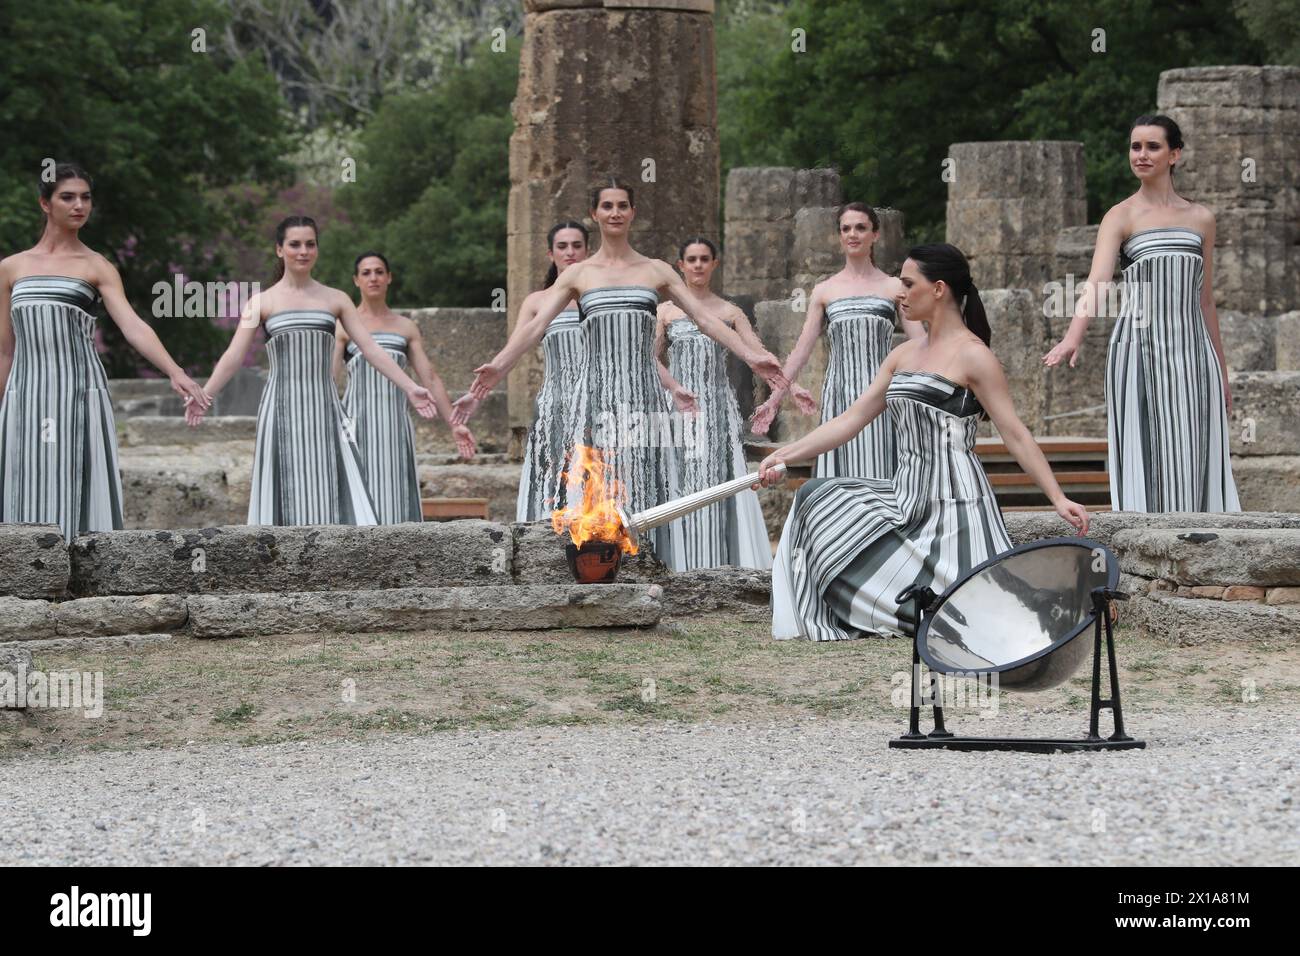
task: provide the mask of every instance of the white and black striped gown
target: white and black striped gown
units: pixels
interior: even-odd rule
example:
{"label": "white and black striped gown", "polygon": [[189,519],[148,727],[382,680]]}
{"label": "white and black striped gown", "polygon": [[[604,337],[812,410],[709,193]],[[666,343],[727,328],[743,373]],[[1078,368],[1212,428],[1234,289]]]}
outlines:
{"label": "white and black striped gown", "polygon": [[[688,319],[668,323],[670,371],[674,379],[697,396],[697,415],[680,418],[683,434],[678,495],[685,496],[748,473],[741,437],[743,425],[735,392],[728,377],[725,351]],[[687,570],[727,565],[765,569],[772,567],[771,551],[759,499],[753,490],[747,490],[687,515],[673,525],[681,530]]]}
{"label": "white and black striped gown", "polygon": [[[873,295],[841,297],[826,304],[825,311],[830,349],[821,402],[823,424],[843,413],[868,389],[891,348],[896,310],[893,300]],[[892,426],[882,416],[846,444],[819,455],[814,473],[818,477],[888,478],[893,474],[896,458]]]}
{"label": "white and black striped gown", "polygon": [[[629,514],[673,499],[677,475],[671,409],[659,379],[653,350],[658,298],[654,289],[636,286],[617,286],[586,291],[578,302],[587,345],[582,382],[573,395],[567,424],[569,452],[579,443],[595,447],[610,466],[606,469],[607,494],[617,494],[614,483],[621,485],[620,503]],[[650,531],[647,537],[657,557],[675,571],[685,566],[678,521]],[[581,475],[571,473],[569,488],[557,483],[557,498],[562,503],[582,496]]]}
{"label": "white and black striped gown", "polygon": [[1121,313],[1111,337],[1107,361],[1108,451],[1112,506],[1116,510],[1140,512],[1233,512],[1241,510],[1231,468],[1223,375],[1200,307],[1204,267],[1201,238],[1193,229],[1166,227],[1135,232],[1122,246],[1131,263],[1124,271],[1124,295]]}
{"label": "white and black striped gown", "polygon": [[773,637],[780,639],[800,637],[816,640],[847,639],[866,633],[910,636],[915,626],[913,601],[901,608],[893,602],[898,593],[917,582],[941,593],[970,568],[1012,547],[990,484],[974,451],[981,406],[972,391],[930,372],[897,372],[886,392],[887,412],[897,433],[898,466],[892,479],[812,478],[799,489],[781,538],[772,578]]}
{"label": "white and black striped gown", "polygon": [[[350,421],[361,460],[363,475],[379,525],[423,521],[422,515],[413,426],[406,397],[393,383],[368,363],[355,343],[350,341],[346,347],[348,379],[343,400],[344,413]],[[374,332],[372,338],[405,371],[408,367],[408,340],[398,333]]]}
{"label": "white and black striped gown", "polygon": [[569,437],[566,431],[566,422],[573,397],[582,385],[586,361],[586,338],[577,309],[566,309],[559,313],[547,328],[541,343],[544,361],[544,376],[535,401],[535,420],[529,432],[520,479],[516,521],[548,520],[555,507],[555,488],[562,470]]}
{"label": "white and black striped gown", "polygon": [[325,310],[286,310],[270,316],[265,323],[270,369],[259,407],[248,521],[249,525],[377,524],[376,516],[364,481],[358,448],[348,432],[346,417],[331,372],[335,340],[335,317]]}
{"label": "white and black striped gown", "polygon": [[122,495],[114,420],[105,372],[94,345],[95,318],[92,312],[100,296],[94,286],[83,279],[59,276],[27,276],[14,282],[10,310],[16,349],[0,409],[0,522],[59,524],[67,542],[82,533],[123,528]]}

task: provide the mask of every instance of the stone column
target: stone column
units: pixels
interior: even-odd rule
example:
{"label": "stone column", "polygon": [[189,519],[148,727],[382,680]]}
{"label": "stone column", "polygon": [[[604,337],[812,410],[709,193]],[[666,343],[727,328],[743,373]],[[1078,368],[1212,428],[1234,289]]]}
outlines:
{"label": "stone column", "polygon": [[1216,216],[1216,244],[1213,277],[1217,307],[1249,313],[1275,315],[1300,308],[1300,130],[1300,67],[1215,66],[1164,71],[1159,78],[1158,109],[1179,123],[1186,146],[1174,178],[1179,194],[1208,206]]}
{"label": "stone column", "polygon": [[949,152],[951,179],[949,183],[947,210],[947,239],[969,257],[975,282],[981,288],[1024,287],[1039,293],[1044,283],[1051,280],[1058,232],[1061,228],[1086,224],[1086,194],[1083,144],[1075,142],[1037,141],[954,143]]}
{"label": "stone column", "polygon": [[[805,270],[796,259],[796,216],[806,207],[836,207],[841,202],[839,176],[833,169],[798,170],[788,167],[745,167],[730,170],[727,185],[724,261],[727,294],[752,296],[755,301],[787,299],[792,295],[792,278]],[[826,239],[831,253],[835,251],[833,229]]]}
{"label": "stone column", "polygon": [[[716,127],[713,0],[525,0],[525,27],[510,149],[511,187],[508,212],[508,310],[512,330],[522,298],[540,286],[547,267],[545,233],[558,218],[588,218],[590,185],[611,172],[634,186],[637,216],[632,233],[633,247],[650,256],[673,259],[678,241],[690,232],[716,236],[719,226],[719,154]],[[535,354],[521,361],[508,380],[509,414],[517,445],[532,420],[532,403],[541,379],[541,359]]]}

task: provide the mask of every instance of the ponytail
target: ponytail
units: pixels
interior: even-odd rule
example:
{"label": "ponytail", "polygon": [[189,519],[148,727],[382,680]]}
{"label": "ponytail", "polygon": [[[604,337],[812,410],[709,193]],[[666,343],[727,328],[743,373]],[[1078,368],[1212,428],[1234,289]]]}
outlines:
{"label": "ponytail", "polygon": [[977,289],[972,280],[962,302],[962,316],[967,328],[983,341],[986,346],[991,346],[991,330],[985,309]]}

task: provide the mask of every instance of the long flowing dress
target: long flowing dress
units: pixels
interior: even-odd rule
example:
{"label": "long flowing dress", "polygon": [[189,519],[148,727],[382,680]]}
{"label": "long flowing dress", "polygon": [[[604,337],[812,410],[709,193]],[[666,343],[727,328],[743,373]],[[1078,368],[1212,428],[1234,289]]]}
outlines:
{"label": "long flowing dress", "polygon": [[259,407],[248,521],[249,525],[377,524],[377,519],[364,480],[359,452],[351,434],[331,371],[335,342],[335,317],[325,310],[286,310],[270,316],[265,323],[270,369]]}
{"label": "long flowing dress", "polygon": [[[566,428],[570,453],[577,443],[595,447],[607,464],[604,475],[606,494],[617,496],[628,515],[674,498],[677,476],[671,409],[658,377],[653,348],[658,297],[654,289],[637,286],[613,286],[585,291],[578,301],[581,321],[586,334],[587,357],[582,366],[582,381],[573,394]],[[657,557],[674,571],[686,567],[678,521],[651,530],[647,537]],[[558,507],[581,498],[583,476],[573,471],[566,482],[557,480]]]}
{"label": "long flowing dress", "polygon": [[[679,418],[683,433],[679,495],[687,495],[748,473],[741,437],[743,425],[735,392],[728,377],[725,351],[688,319],[668,323],[670,371],[673,378],[697,396],[697,415]],[[727,565],[765,569],[772,567],[771,551],[759,499],[753,490],[748,490],[687,515],[673,526],[681,530],[687,570]]]}
{"label": "long flowing dress", "polygon": [[[822,393],[822,423],[829,421],[846,411],[869,387],[890,350],[895,327],[896,307],[893,300],[873,295],[841,297],[826,304],[825,312],[830,349]],[[894,472],[896,455],[892,428],[889,422],[877,419],[846,444],[819,455],[814,473],[818,477],[889,478]]]}
{"label": "long flowing dress", "polygon": [[[349,342],[346,348],[348,379],[342,404],[359,450],[365,483],[379,524],[423,521],[416,461],[414,431],[405,395],[366,360],[354,342]],[[377,332],[371,336],[404,371],[408,368],[408,339],[399,333]]]}
{"label": "long flowing dress", "polygon": [[577,309],[566,309],[558,314],[547,329],[541,343],[544,361],[544,376],[535,401],[535,420],[529,432],[521,474],[517,503],[516,520],[522,522],[549,519],[555,504],[555,488],[564,465],[568,436],[565,425],[572,399],[582,385],[586,359],[586,337]]}
{"label": "long flowing dress", "polygon": [[1176,226],[1137,231],[1125,241],[1122,249],[1131,262],[1124,271],[1124,298],[1108,349],[1106,381],[1109,460],[1112,507],[1117,510],[1141,512],[1233,512],[1241,510],[1231,468],[1223,375],[1200,308],[1204,266],[1201,236],[1194,231]]}
{"label": "long flowing dress", "polygon": [[94,286],[83,279],[60,276],[27,276],[13,283],[10,311],[15,340],[15,355],[0,407],[0,522],[58,524],[68,542],[81,533],[123,528],[122,494],[114,419],[105,371],[94,346],[95,318],[93,311],[100,296]]}
{"label": "long flowing dress", "polygon": [[915,629],[914,601],[900,608],[893,598],[912,583],[930,586],[938,595],[972,567],[1012,547],[992,490],[974,451],[981,406],[971,391],[933,372],[896,372],[886,392],[887,412],[897,433],[898,465],[892,480],[848,478],[811,479],[799,489],[781,537],[772,579],[773,637],[840,640],[868,633],[909,636]]}

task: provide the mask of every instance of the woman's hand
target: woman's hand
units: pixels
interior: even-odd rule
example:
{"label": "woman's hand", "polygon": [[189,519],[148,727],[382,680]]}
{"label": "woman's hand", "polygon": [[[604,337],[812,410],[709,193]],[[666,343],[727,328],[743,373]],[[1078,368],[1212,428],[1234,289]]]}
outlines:
{"label": "woman's hand", "polygon": [[698,404],[695,394],[682,385],[678,384],[671,389],[671,394],[678,413],[694,415],[698,412]]}
{"label": "woman's hand", "polygon": [[1084,505],[1063,498],[1055,504],[1055,509],[1058,515],[1075,527],[1077,534],[1086,535],[1089,524],[1089,515]]}
{"label": "woman's hand", "polygon": [[750,429],[754,435],[767,435],[784,396],[780,391],[773,393],[771,397],[755,411],[751,419]]}
{"label": "woman's hand", "polygon": [[452,402],[452,419],[450,424],[454,426],[464,426],[476,410],[480,402],[469,392]]}
{"label": "woman's hand", "polygon": [[188,426],[197,427],[203,420],[213,401],[204,392],[203,396],[207,404],[202,404],[189,395],[185,395],[185,419]]}
{"label": "woman's hand", "polygon": [[476,376],[470,388],[470,394],[481,402],[504,377],[504,370],[492,361],[475,368]]}
{"label": "woman's hand", "polygon": [[212,406],[212,400],[192,378],[182,371],[178,370],[170,379],[171,388],[179,395],[185,399],[187,406],[191,403],[198,403],[205,412]]}
{"label": "woman's hand", "polygon": [[773,391],[779,390],[783,392],[789,390],[790,383],[784,373],[782,365],[776,357],[767,351],[756,351],[752,360],[748,363],[753,371],[765,381]]}
{"label": "woman's hand", "polygon": [[451,429],[455,440],[460,458],[467,461],[471,460],[477,452],[477,446],[475,438],[467,426],[453,424]]}
{"label": "woman's hand", "polygon": [[791,383],[790,394],[794,401],[797,409],[801,414],[808,415],[815,414],[818,410],[818,402],[808,390],[795,383]]}
{"label": "woman's hand", "polygon": [[1078,355],[1082,343],[1074,339],[1067,334],[1060,342],[1043,357],[1043,364],[1048,367],[1054,367],[1066,360],[1072,368],[1077,365]]}
{"label": "woman's hand", "polygon": [[436,406],[432,395],[429,390],[421,386],[413,384],[406,392],[408,400],[412,406],[420,416],[426,419],[432,419],[436,417]]}
{"label": "woman's hand", "polygon": [[778,453],[774,452],[760,463],[758,471],[759,481],[751,486],[755,490],[761,487],[769,487],[783,481],[786,476],[786,468],[785,463]]}

